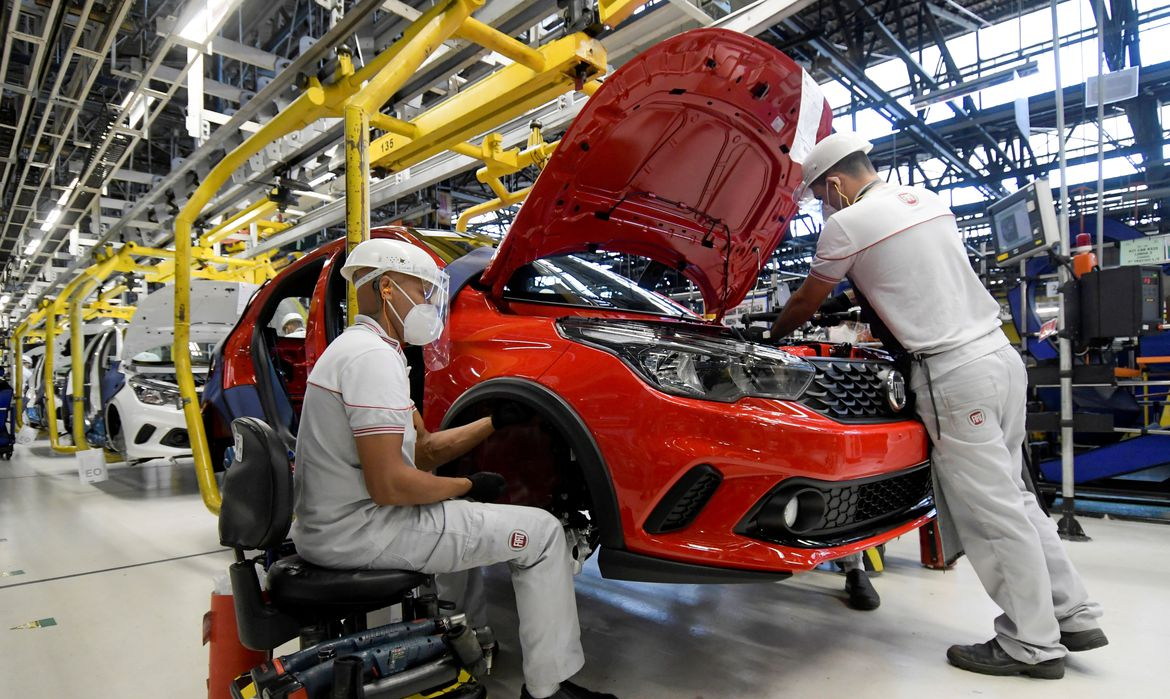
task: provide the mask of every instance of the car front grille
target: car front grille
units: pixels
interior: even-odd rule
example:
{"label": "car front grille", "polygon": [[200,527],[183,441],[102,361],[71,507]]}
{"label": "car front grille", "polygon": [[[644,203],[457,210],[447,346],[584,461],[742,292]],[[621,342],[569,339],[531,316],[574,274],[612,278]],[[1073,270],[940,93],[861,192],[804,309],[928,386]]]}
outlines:
{"label": "car front grille", "polygon": [[[853,481],[833,482],[799,478],[786,480],[759,502],[736,529],[738,533],[787,545],[808,548],[834,546],[871,537],[931,512],[934,508],[931,470],[928,462],[897,473]],[[810,489],[816,491],[823,497],[825,505],[823,518],[810,528],[795,533],[776,523],[776,518],[759,517],[768,506],[781,509],[791,494]]]}
{"label": "car front grille", "polygon": [[827,503],[823,532],[831,532],[868,523],[893,513],[905,510],[932,496],[932,486],[929,467],[925,467],[906,474],[886,479],[834,488],[823,488]]}
{"label": "car front grille", "polygon": [[887,373],[894,370],[890,363],[870,360],[853,360],[810,358],[809,362],[816,370],[815,378],[800,401],[819,413],[841,422],[878,422],[902,420],[909,418],[909,410],[896,411],[890,404],[886,384]]}

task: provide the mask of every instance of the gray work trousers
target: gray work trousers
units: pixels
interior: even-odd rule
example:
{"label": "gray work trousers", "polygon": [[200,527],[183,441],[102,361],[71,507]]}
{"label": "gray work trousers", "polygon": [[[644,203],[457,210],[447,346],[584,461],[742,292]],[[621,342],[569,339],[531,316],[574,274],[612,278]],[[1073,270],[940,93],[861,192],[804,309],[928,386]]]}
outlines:
{"label": "gray work trousers", "polygon": [[538,508],[450,500],[432,505],[403,508],[392,543],[367,567],[371,569],[407,569],[435,575],[441,598],[453,601],[467,614],[473,627],[486,624],[480,567],[499,563],[509,563],[516,598],[525,682],[531,694],[538,697],[552,695],[558,684],[576,674],[584,665],[571,562],[563,529],[556,517]]}
{"label": "gray work trousers", "polygon": [[[1054,521],[1044,513],[1022,479],[1022,450],[1025,437],[1026,373],[1022,360],[1012,346],[1006,346],[943,374],[932,376],[933,402],[923,366],[916,363],[912,382],[918,412],[934,441],[933,466],[949,508],[951,522],[984,588],[1004,613],[995,620],[996,638],[1007,653],[1020,662],[1036,663],[1064,656],[1067,651],[1059,642],[1060,633],[1096,629],[1102,608],[1089,597],[1059,537]],[[942,435],[936,434],[935,405]]]}
{"label": "gray work trousers", "polygon": [[841,565],[843,572],[848,572],[854,570],[864,570],[864,551],[837,559],[837,563]]}

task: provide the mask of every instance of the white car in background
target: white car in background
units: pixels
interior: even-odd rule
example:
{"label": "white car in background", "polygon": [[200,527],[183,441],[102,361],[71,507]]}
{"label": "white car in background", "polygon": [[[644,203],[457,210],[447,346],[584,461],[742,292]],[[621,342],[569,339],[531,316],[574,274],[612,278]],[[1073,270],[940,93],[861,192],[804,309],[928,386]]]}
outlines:
{"label": "white car in background", "polygon": [[[102,381],[112,395],[106,404],[104,424],[108,448],[118,453],[130,464],[158,458],[177,458],[191,455],[190,440],[181,406],[172,351],[174,333],[173,288],[165,287],[139,299],[135,314],[125,332],[117,361],[110,359],[108,371],[121,373],[121,378],[108,374]],[[256,285],[199,280],[192,282],[190,346],[194,379],[199,392],[206,381],[210,359],[215,346],[227,336],[238,320],[240,312],[256,289]]]}

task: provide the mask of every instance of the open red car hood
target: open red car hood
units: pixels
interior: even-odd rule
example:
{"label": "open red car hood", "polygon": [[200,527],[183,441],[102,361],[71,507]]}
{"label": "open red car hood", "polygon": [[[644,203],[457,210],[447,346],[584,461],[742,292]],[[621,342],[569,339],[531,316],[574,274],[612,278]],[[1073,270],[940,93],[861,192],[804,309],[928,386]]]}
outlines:
{"label": "open red car hood", "polygon": [[801,168],[788,154],[802,153],[830,132],[831,112],[816,85],[796,63],[769,45],[740,33],[716,29],[699,29],[676,36],[635,57],[606,80],[575,119],[543,171],[482,278],[499,294],[515,269],[545,256],[599,249],[640,255],[681,271],[699,287],[708,312],[720,316],[740,303],[753,285],[797,209],[790,196],[800,179]]}

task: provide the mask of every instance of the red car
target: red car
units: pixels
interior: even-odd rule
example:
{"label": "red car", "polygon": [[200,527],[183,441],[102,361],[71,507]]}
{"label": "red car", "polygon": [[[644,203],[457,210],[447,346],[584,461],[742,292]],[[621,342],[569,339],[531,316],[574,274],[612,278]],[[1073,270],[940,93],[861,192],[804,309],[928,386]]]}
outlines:
{"label": "red car", "polygon": [[[447,369],[423,373],[421,361],[412,361],[415,394],[430,430],[485,416],[501,398],[525,403],[536,415],[529,424],[506,429],[442,472],[494,470],[508,477],[510,502],[547,508],[563,519],[580,562],[600,546],[599,566],[605,577],[664,582],[723,582],[777,579],[903,534],[925,523],[934,512],[926,436],[900,400],[901,378],[887,360],[862,350],[809,344],[779,350],[746,341],[716,320],[744,299],[796,210],[790,196],[800,172],[787,155],[800,128],[816,139],[829,133],[830,113],[820,96],[810,110],[799,67],[774,49],[745,35],[718,30],[696,30],[659,44],[612,74],[570,127],[497,251],[475,237],[395,228],[374,229],[372,236],[402,238],[427,249],[452,276],[451,361]],[[212,446],[230,447],[229,420],[246,414],[262,417],[292,439],[308,369],[344,325],[345,284],[338,273],[346,250],[340,239],[315,250],[260,289],[218,356],[203,401]],[[710,321],[585,257],[598,249],[639,255],[682,272],[701,290]],[[297,306],[307,309],[306,337],[278,337],[276,323]]]}

